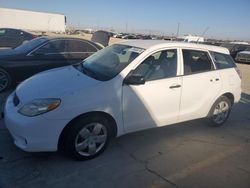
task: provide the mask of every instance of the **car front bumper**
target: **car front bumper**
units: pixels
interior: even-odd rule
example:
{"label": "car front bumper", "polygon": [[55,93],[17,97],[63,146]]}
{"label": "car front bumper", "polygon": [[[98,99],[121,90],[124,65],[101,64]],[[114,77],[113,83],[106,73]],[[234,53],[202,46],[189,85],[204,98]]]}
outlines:
{"label": "car front bumper", "polygon": [[68,120],[47,120],[41,115],[33,117],[27,117],[22,115],[18,113],[18,107],[15,107],[13,100],[13,93],[8,98],[5,105],[4,112],[4,119],[5,125],[14,139],[14,142],[16,146],[25,151],[34,152],[57,151],[58,142],[60,134],[65,126],[68,122]]}

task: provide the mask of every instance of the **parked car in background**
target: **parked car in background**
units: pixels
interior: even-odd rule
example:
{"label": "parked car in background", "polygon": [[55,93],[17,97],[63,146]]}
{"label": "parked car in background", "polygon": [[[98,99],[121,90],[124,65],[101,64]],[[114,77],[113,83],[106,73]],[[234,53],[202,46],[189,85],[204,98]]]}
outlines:
{"label": "parked car in background", "polygon": [[28,41],[37,37],[36,35],[32,34],[22,30],[18,29],[4,28],[0,28],[0,48],[14,48],[22,44],[23,43]]}
{"label": "parked car in background", "polygon": [[153,38],[149,35],[137,35],[137,38],[140,39],[145,40],[149,40]]}
{"label": "parked car in background", "polygon": [[114,44],[97,52],[82,62],[73,66],[69,66],[44,72],[34,76],[20,84],[17,88],[8,98],[5,106],[4,115],[5,124],[13,137],[17,146],[23,150],[32,152],[64,150],[74,158],[80,160],[91,159],[103,152],[112,137],[117,137],[132,132],[149,128],[158,127],[200,118],[207,118],[212,126],[221,126],[228,118],[233,104],[240,100],[241,92],[241,79],[237,68],[227,49],[214,46],[189,43],[169,42],[154,40],[131,40],[125,42]]}
{"label": "parked car in background", "polygon": [[0,92],[5,90],[14,84],[22,81],[37,73],[50,69],[54,68],[73,64],[83,60],[84,59],[102,48],[101,46],[91,41],[86,40],[77,38],[39,37],[38,37],[14,49],[0,50]]}
{"label": "parked car in background", "polygon": [[126,34],[120,33],[116,33],[118,34],[114,34],[113,37],[116,38],[121,38]]}
{"label": "parked car in background", "polygon": [[245,49],[250,47],[250,45],[246,44],[229,43],[228,43],[225,43],[221,44],[221,46],[226,48],[230,51],[230,55],[235,59],[238,52],[244,51]]}
{"label": "parked car in background", "polygon": [[126,35],[122,36],[122,39],[137,39],[137,36],[135,35]]}
{"label": "parked car in background", "polygon": [[245,49],[245,50],[238,53],[237,54],[235,60],[238,62],[246,63],[250,63],[250,47],[248,48]]}

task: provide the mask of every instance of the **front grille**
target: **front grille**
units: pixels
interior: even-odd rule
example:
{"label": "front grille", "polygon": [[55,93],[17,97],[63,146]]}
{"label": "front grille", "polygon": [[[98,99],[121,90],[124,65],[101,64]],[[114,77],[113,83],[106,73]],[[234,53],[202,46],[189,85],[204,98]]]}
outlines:
{"label": "front grille", "polygon": [[250,55],[246,54],[239,54],[239,58],[249,58],[250,56]]}
{"label": "front grille", "polygon": [[16,92],[14,95],[13,102],[16,107],[20,102],[20,101],[17,95],[16,96]]}

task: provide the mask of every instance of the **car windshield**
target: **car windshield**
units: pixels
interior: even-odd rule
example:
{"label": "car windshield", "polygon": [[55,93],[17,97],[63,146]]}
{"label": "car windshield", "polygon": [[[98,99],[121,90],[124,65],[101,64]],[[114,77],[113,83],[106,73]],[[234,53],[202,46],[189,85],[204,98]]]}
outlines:
{"label": "car windshield", "polygon": [[28,52],[32,50],[38,46],[39,46],[43,43],[49,40],[47,39],[49,38],[43,37],[38,37],[40,38],[36,38],[28,42],[24,43],[21,45],[15,48],[15,50]]}
{"label": "car windshield", "polygon": [[105,48],[97,52],[83,61],[81,65],[82,68],[82,72],[96,79],[104,81],[109,80],[113,78],[118,74],[130,63],[140,54],[144,51],[144,49],[126,45],[119,44],[115,44],[113,45]]}
{"label": "car windshield", "polygon": [[249,47],[244,50],[245,51],[250,51],[250,47]]}
{"label": "car windshield", "polygon": [[227,48],[230,52],[232,50],[235,44],[231,44],[226,43],[222,44],[221,45],[221,46]]}

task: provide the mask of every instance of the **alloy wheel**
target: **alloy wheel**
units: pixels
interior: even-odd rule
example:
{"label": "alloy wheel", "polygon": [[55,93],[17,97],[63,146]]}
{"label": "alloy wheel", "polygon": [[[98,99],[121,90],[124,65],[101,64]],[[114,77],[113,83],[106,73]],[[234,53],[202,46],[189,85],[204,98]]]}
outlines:
{"label": "alloy wheel", "polygon": [[2,70],[0,70],[0,91],[2,91],[6,89],[8,87],[9,83],[9,78],[6,72]]}
{"label": "alloy wheel", "polygon": [[105,126],[100,123],[91,123],[89,124],[88,124],[80,130],[76,137],[75,142],[75,148],[78,153],[82,156],[86,156],[87,157],[92,156],[99,152],[104,146],[107,140],[107,130]]}
{"label": "alloy wheel", "polygon": [[227,118],[228,117],[230,108],[228,103],[226,101],[222,101],[218,103],[214,110],[213,115],[213,119],[215,123],[220,124],[224,122]]}

